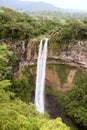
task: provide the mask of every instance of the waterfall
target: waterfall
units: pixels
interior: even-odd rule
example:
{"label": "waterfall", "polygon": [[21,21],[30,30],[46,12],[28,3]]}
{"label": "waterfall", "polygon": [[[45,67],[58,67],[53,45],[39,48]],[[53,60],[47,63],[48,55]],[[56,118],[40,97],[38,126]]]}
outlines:
{"label": "waterfall", "polygon": [[[47,50],[48,38],[44,38],[46,39],[41,40],[40,42],[39,51],[38,57],[37,68],[36,84],[35,97],[35,104],[37,111],[41,112],[39,113],[44,113],[44,95],[45,81],[46,66],[47,52]],[[45,40],[44,44],[43,42]]]}

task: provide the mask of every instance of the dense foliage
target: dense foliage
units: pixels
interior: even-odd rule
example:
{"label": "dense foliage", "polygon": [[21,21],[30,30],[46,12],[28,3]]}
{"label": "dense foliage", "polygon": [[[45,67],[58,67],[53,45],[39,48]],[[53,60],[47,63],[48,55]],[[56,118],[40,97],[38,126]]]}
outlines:
{"label": "dense foliage", "polygon": [[40,35],[45,34],[51,29],[55,27],[58,23],[56,23],[50,20],[37,20],[26,14],[21,13],[13,11],[13,10],[6,8],[2,7],[1,9],[0,7],[0,39],[8,38],[11,39],[23,39],[23,40],[25,39],[26,40],[30,38],[36,37]]}
{"label": "dense foliage", "polygon": [[58,118],[55,120],[51,120],[47,117],[49,116],[39,114],[35,109],[34,105],[30,104],[29,105],[21,101],[20,99],[16,98],[15,97],[14,93],[13,93],[9,91],[8,92],[8,88],[11,84],[9,80],[2,80],[4,81],[0,81],[0,130],[55,130],[53,129],[58,130],[69,130],[69,128],[64,124],[62,122],[60,118]]}
{"label": "dense foliage", "polygon": [[[68,44],[69,42],[73,40],[73,41],[78,40],[86,40],[87,38],[87,25],[86,21],[85,23],[82,21],[83,22],[75,20],[73,21],[74,20],[70,21],[65,21],[67,22],[63,25],[62,25],[51,32],[52,36],[52,39],[51,39],[54,43],[57,42],[55,43],[60,43],[60,48],[64,46],[66,46],[63,44]],[[61,45],[62,43],[63,45],[63,46]]]}
{"label": "dense foliage", "polygon": [[65,110],[70,117],[78,124],[85,129],[87,128],[87,75],[83,74],[81,73],[83,72],[78,72],[76,75],[75,79],[74,80],[74,85],[75,87],[71,90],[73,91],[71,91],[65,95],[63,101],[63,105],[65,109]]}
{"label": "dense foliage", "polygon": [[1,45],[0,46],[0,80],[4,79],[8,76],[11,71],[11,69],[10,60],[9,60],[12,56],[12,51],[9,50],[7,45],[5,44]]}

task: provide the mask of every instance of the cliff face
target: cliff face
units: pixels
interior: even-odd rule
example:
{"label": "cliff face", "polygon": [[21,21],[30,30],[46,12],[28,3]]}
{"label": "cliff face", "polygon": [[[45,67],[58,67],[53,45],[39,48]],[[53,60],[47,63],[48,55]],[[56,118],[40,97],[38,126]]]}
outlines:
{"label": "cliff face", "polygon": [[[51,49],[53,48],[50,49],[48,45],[48,58],[47,62],[50,63],[54,63],[54,64],[59,62],[59,60],[63,60],[61,61],[65,63],[63,64],[68,64],[73,66],[87,68],[87,41],[76,41],[68,43],[67,48],[68,49],[62,50],[58,49],[58,50],[55,48]],[[33,43],[32,45],[32,41],[30,45],[29,43],[26,50],[26,57],[25,61],[26,59],[29,63],[31,61],[32,64],[35,64],[36,62],[36,61],[38,54],[38,40],[35,41],[34,39]]]}
{"label": "cliff face", "polygon": [[69,43],[67,51],[62,52],[59,56],[61,60],[62,59],[65,60],[65,61],[79,64],[81,67],[87,68],[87,41],[76,41],[73,43],[74,42]]}
{"label": "cliff face", "polygon": [[[73,66],[87,68],[87,41],[71,41],[71,42],[67,44],[67,48],[65,50],[61,50],[59,47],[59,45],[60,44],[56,43],[57,44],[51,43],[55,45],[54,46],[50,48],[49,43],[48,46],[48,56],[47,63],[50,64],[57,64],[61,62],[64,64],[70,64],[68,65]],[[16,56],[18,60],[17,65],[18,65],[18,69],[20,69],[24,67],[25,66],[32,65],[37,63],[38,52],[39,44],[40,41],[39,40],[34,38],[35,39],[31,39],[31,41],[27,43],[23,42],[25,41],[21,41],[13,42],[8,40],[2,41],[1,40],[0,44],[8,44],[9,48],[13,51],[14,55]]]}

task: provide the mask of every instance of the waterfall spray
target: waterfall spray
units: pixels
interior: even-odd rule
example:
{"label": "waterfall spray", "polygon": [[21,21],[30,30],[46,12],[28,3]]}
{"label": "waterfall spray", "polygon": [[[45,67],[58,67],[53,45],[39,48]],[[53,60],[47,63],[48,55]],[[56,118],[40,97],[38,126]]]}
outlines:
{"label": "waterfall spray", "polygon": [[44,44],[43,45],[43,40],[40,41],[39,54],[38,55],[37,70],[36,84],[35,97],[35,104],[37,111],[41,112],[39,113],[44,113],[44,95],[45,81],[46,66],[47,52],[48,38],[43,39],[45,40]]}

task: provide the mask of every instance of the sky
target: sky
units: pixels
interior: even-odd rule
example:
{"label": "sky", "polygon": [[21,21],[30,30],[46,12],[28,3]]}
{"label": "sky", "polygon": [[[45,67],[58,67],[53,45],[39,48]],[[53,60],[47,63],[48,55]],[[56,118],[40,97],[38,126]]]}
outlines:
{"label": "sky", "polygon": [[58,7],[64,8],[67,9],[74,9],[87,10],[87,0],[20,0],[23,1],[41,1],[45,2],[50,3]]}

